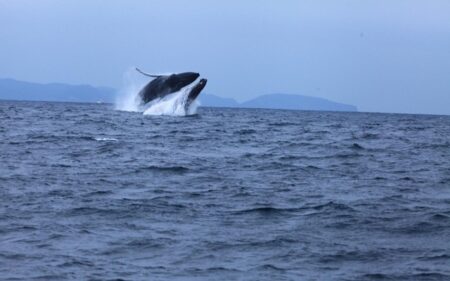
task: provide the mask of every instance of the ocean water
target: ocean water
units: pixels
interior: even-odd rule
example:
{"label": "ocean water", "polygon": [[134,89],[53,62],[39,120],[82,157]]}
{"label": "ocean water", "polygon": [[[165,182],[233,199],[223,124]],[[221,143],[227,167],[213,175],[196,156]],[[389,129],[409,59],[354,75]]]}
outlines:
{"label": "ocean water", "polygon": [[0,280],[450,280],[450,116],[314,112],[248,109],[199,108],[195,116],[147,116],[140,113],[114,110],[113,105],[1,101],[0,106]]}

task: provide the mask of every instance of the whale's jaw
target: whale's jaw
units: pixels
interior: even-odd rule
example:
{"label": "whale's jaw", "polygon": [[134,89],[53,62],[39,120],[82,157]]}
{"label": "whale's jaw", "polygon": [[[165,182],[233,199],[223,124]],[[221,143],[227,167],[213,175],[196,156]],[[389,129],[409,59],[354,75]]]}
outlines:
{"label": "whale's jaw", "polygon": [[203,90],[207,83],[207,79],[201,79],[196,85],[191,88],[189,93],[187,97],[187,100],[185,106],[186,111],[187,111],[189,107],[195,100],[199,95],[202,90]]}

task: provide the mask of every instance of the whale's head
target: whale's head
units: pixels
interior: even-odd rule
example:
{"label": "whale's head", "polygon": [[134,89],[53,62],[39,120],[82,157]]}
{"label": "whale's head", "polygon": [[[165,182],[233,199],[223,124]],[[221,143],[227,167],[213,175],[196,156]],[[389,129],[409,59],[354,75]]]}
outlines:
{"label": "whale's head", "polygon": [[192,103],[198,96],[202,90],[203,90],[207,83],[207,79],[201,79],[190,91],[188,95],[187,102],[188,105]]}

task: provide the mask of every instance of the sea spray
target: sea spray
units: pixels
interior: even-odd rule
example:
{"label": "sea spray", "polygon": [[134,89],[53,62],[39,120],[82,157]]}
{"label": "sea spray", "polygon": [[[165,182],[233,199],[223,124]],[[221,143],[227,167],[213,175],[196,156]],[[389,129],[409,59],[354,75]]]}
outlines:
{"label": "sea spray", "polygon": [[136,75],[136,72],[134,68],[129,68],[123,75],[123,85],[119,92],[119,94],[116,100],[115,106],[116,110],[129,111],[134,111],[136,112],[143,111],[139,104],[138,94],[141,89],[145,86],[145,84],[149,82],[147,78]]}

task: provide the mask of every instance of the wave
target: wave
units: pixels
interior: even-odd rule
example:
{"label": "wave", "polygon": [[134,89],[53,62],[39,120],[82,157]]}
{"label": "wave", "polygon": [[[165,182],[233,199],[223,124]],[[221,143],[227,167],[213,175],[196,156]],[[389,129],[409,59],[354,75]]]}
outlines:
{"label": "wave", "polygon": [[364,274],[357,279],[355,280],[447,280],[450,276],[450,275],[440,273],[436,272],[427,272],[427,273],[405,274],[404,275],[392,274],[376,273]]}
{"label": "wave", "polygon": [[157,166],[153,165],[151,166],[139,168],[137,171],[139,172],[142,171],[148,171],[163,172],[182,173],[188,172],[191,169],[181,166]]}
{"label": "wave", "polygon": [[328,203],[317,205],[312,207],[313,209],[318,210],[341,211],[355,211],[353,208],[345,204],[341,203],[336,203],[332,201],[329,201]]}
{"label": "wave", "polygon": [[304,210],[304,208],[285,208],[265,207],[255,207],[257,208],[252,208],[234,211],[235,214],[251,214],[253,213],[263,215],[279,215],[287,213],[298,212]]}

